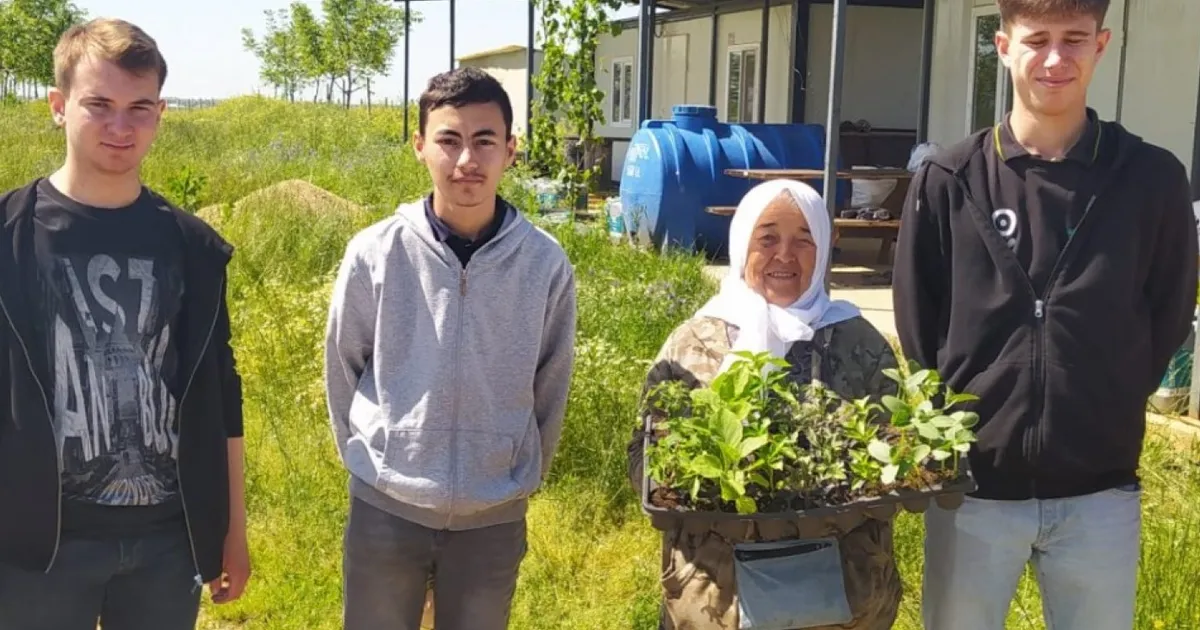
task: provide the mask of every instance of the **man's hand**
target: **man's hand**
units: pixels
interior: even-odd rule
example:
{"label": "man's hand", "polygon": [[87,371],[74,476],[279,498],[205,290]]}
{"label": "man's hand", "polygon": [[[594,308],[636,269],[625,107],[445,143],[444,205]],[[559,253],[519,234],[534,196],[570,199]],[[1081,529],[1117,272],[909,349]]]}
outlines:
{"label": "man's hand", "polygon": [[247,521],[245,503],[244,472],[244,447],[242,437],[228,439],[229,496],[230,518],[223,549],[222,575],[208,584],[215,604],[224,604],[232,602],[241,597],[251,574],[251,570],[247,538]]}
{"label": "man's hand", "polygon": [[247,538],[244,530],[230,532],[226,539],[223,554],[223,575],[209,583],[209,588],[212,595],[212,601],[217,604],[224,604],[234,602],[242,596],[251,575],[251,567],[249,555]]}

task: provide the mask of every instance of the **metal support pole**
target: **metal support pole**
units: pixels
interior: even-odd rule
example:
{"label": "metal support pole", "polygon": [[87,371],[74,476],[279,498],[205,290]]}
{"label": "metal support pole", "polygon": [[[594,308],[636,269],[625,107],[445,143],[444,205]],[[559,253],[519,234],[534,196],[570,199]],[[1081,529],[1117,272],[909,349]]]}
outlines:
{"label": "metal support pole", "polygon": [[1189,390],[1187,415],[1193,419],[1200,418],[1200,369],[1196,362],[1195,357],[1200,356],[1200,334],[1196,334],[1193,340],[1193,365]]}
{"label": "metal support pole", "polygon": [[[1188,409],[1188,415],[1193,418],[1200,418],[1200,363],[1196,362],[1196,357],[1200,356],[1200,334],[1196,334],[1193,346],[1193,364]],[[1191,185],[1193,201],[1200,201],[1200,94],[1198,96],[1195,124],[1193,154],[1191,169]]]}
{"label": "metal support pole", "polygon": [[651,118],[651,111],[653,76],[654,34],[655,0],[639,0],[640,11],[638,24],[639,28],[639,69],[638,82],[639,90],[638,125],[640,126]]}
{"label": "metal support pole", "polygon": [[917,131],[916,138],[917,143],[928,142],[929,130],[931,82],[933,55],[933,47],[935,32],[935,0],[925,0],[923,11],[922,47],[919,86],[919,102]]}
{"label": "metal support pole", "polygon": [[527,68],[526,87],[526,115],[525,144],[527,155],[533,144],[533,131],[532,124],[534,95],[533,80],[535,69],[535,45],[536,41],[535,32],[535,0],[528,0],[528,14],[527,19],[528,39],[526,59]]}
{"label": "metal support pole", "polygon": [[709,101],[711,106],[717,107],[717,83],[719,56],[718,54],[719,48],[719,25],[720,15],[717,7],[714,5],[712,12],[712,17],[710,45],[710,66],[709,89]]}
{"label": "metal support pole", "polygon": [[[1196,115],[1194,127],[1194,138],[1193,155],[1191,167],[1191,175],[1192,195],[1193,201],[1200,200],[1200,94],[1198,94],[1197,101]],[[1200,77],[1198,77],[1198,84],[1200,84]]]}
{"label": "metal support pole", "polygon": [[791,58],[789,78],[789,123],[804,124],[806,117],[806,100],[808,88],[808,50],[811,0],[792,0],[791,47]]}
{"label": "metal support pole", "polygon": [[[836,218],[838,181],[837,176],[839,162],[841,111],[847,8],[847,0],[833,0],[833,20],[831,56],[831,64],[826,127],[826,138],[823,191],[831,223]],[[826,279],[827,287],[831,273],[827,274]],[[830,264],[832,264],[832,247],[830,249]]]}
{"label": "metal support pole", "polygon": [[765,123],[765,117],[767,94],[767,66],[770,25],[770,0],[763,0],[761,19],[760,52],[758,56],[758,72],[757,83],[758,93],[756,122]]}
{"label": "metal support pole", "polygon": [[456,4],[455,0],[449,0],[449,51],[450,61],[449,66],[450,70],[454,69],[456,64],[455,49],[455,12]]}
{"label": "metal support pole", "polygon": [[403,100],[404,116],[404,136],[405,142],[409,141],[411,137],[410,132],[409,117],[410,113],[409,100],[410,50],[410,25],[411,27],[410,14],[411,4],[410,0],[404,0],[404,49],[403,78],[404,82],[403,91],[404,96]]}

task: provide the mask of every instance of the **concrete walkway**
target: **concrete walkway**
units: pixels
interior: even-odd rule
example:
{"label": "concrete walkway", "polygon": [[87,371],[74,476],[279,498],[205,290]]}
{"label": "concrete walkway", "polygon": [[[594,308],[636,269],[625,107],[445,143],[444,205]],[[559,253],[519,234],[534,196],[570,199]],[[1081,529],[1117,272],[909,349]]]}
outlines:
{"label": "concrete walkway", "polygon": [[893,337],[897,336],[893,310],[892,293],[890,287],[877,288],[835,289],[831,292],[831,298],[837,300],[845,300],[854,304],[862,311],[863,317],[873,324],[880,332],[887,336]]}

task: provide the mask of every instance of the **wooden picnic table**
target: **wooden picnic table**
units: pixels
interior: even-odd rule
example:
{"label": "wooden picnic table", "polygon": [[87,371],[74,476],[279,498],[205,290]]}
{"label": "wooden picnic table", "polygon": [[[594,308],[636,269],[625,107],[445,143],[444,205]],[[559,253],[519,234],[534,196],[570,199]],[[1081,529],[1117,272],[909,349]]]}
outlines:
{"label": "wooden picnic table", "polygon": [[[822,169],[726,169],[724,173],[730,176],[748,179],[764,180],[781,179],[790,179],[803,180],[822,179],[826,176]],[[891,179],[910,179],[914,176],[909,170],[898,168],[879,168],[877,169],[841,169],[836,172],[837,179],[857,179],[868,180]]]}
{"label": "wooden picnic table", "polygon": [[[883,220],[836,218],[833,225],[833,240],[835,244],[844,231],[852,233],[854,237],[871,238],[879,238],[881,242],[876,262],[883,264],[889,263],[891,256],[891,249],[900,228],[900,221],[896,219]],[[736,210],[736,206],[707,206],[705,212],[719,216],[732,216]]]}
{"label": "wooden picnic table", "polygon": [[[842,232],[853,232],[855,237],[879,238],[881,242],[878,257],[880,263],[890,262],[891,249],[899,230],[900,220],[845,219],[836,217],[833,224],[834,231],[833,238],[836,243]],[[819,180],[825,177],[824,169],[725,169],[724,174],[744,179],[761,180],[786,179],[801,180]],[[911,180],[914,174],[906,169],[900,168],[870,168],[868,169],[839,169],[836,173],[836,177],[841,180],[877,180],[892,179]],[[706,212],[720,216],[733,216],[736,206],[711,206],[704,209]]]}

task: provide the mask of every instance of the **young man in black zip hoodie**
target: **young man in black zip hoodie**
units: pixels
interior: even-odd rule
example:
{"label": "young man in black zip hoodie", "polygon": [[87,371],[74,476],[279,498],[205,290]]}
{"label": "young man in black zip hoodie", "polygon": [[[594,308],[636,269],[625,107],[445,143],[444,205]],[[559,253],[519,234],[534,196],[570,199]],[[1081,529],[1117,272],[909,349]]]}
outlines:
{"label": "young man in black zip hoodie", "polygon": [[225,270],[233,249],[201,221],[176,209],[141,183],[139,167],[156,134],[165,103],[159,98],[167,67],[153,39],[137,27],[121,20],[99,19],[67,30],[54,52],[55,84],[49,96],[54,122],[65,130],[66,163],[56,172],[0,197],[0,506],[0,627],[27,630],[95,630],[98,619],[106,630],[181,630],[194,628],[204,582],[217,603],[238,599],[250,574],[245,531],[240,382],[229,345],[230,329],[225,297]]}
{"label": "young man in black zip hoodie", "polygon": [[1140,530],[1140,491],[1137,474],[1145,428],[1145,405],[1190,329],[1197,291],[1197,242],[1186,172],[1179,160],[1114,123],[1100,121],[1086,105],[1087,84],[1112,34],[1102,27],[1108,0],[998,0],[1003,26],[995,39],[999,56],[1012,74],[1014,107],[1002,123],[974,134],[925,163],[915,177],[903,215],[894,270],[895,314],[904,354],[924,367],[938,369],[952,389],[978,395],[979,439],[968,457],[979,488],[957,512],[932,508],[927,515],[923,607],[926,630],[1001,630],[1021,573],[1031,560],[1038,572],[1047,623],[1059,630],[1129,630],[1133,623]]}

